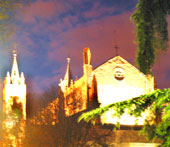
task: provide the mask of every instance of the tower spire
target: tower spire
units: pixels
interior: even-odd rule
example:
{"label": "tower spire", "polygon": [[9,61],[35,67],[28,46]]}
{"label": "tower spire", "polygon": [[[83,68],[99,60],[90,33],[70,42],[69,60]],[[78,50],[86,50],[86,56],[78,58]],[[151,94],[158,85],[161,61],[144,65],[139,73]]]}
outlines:
{"label": "tower spire", "polygon": [[[12,64],[11,77],[9,72],[8,71],[6,77],[4,81],[3,94],[3,111],[5,114],[9,114],[9,113],[13,112],[14,108],[14,107],[18,106],[16,107],[20,110],[23,119],[26,119],[26,86],[25,82],[24,73],[22,72],[20,77],[19,72],[17,61],[17,57],[16,50],[14,50],[13,53],[13,62]],[[7,127],[9,127],[8,122],[7,120]],[[9,126],[13,125],[15,124],[12,124]],[[14,106],[15,105],[17,106]]]}
{"label": "tower spire", "polygon": [[71,69],[70,62],[70,58],[67,58],[67,66],[66,73],[64,79],[66,88],[67,87],[69,87],[71,83],[71,82],[73,79]]}
{"label": "tower spire", "polygon": [[13,63],[12,67],[11,76],[12,82],[18,81],[19,79],[19,71],[17,61],[17,57],[16,50],[13,50]]}

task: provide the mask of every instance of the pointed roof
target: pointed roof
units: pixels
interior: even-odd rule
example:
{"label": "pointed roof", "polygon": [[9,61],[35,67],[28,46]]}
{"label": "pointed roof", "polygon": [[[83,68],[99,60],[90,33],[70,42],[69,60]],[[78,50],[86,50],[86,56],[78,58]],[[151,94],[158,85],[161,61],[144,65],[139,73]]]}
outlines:
{"label": "pointed roof", "polygon": [[70,58],[67,58],[67,66],[66,73],[64,78],[65,86],[69,87],[71,83],[71,82],[73,79],[71,69],[70,62]]}
{"label": "pointed roof", "polygon": [[19,78],[19,71],[17,61],[17,56],[16,51],[13,51],[13,62],[11,74],[12,81],[13,79],[18,80]]}
{"label": "pointed roof", "polygon": [[116,62],[114,63],[118,64],[127,64],[137,72],[145,76],[147,76],[143,73],[137,68],[133,65],[131,64],[126,60],[120,56],[116,56],[106,61],[95,68],[94,71],[98,70],[98,68],[108,63]]}

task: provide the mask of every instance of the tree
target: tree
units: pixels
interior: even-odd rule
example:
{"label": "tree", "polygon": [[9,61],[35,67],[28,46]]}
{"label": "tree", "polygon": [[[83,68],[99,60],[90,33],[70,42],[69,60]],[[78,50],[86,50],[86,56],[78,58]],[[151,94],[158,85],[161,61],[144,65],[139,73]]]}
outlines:
{"label": "tree", "polygon": [[[166,18],[168,14],[170,14],[170,0],[139,0],[137,5],[137,9],[132,16],[133,21],[136,23],[137,29],[136,28],[137,36],[137,42],[138,46],[137,57],[137,63],[139,67],[140,71],[141,71],[145,74],[151,74],[151,68],[154,63],[156,54],[166,50],[168,47],[168,30],[167,28],[168,24]],[[142,112],[149,108],[151,113],[154,114],[150,119],[147,118],[144,126],[142,129],[142,133],[146,133],[148,135],[148,139],[153,140],[151,139],[158,138],[163,141],[161,147],[170,147],[170,89],[166,89],[162,90],[158,89],[153,92],[154,93],[144,95],[125,101],[116,103],[84,113],[79,117],[78,121],[81,121],[83,119],[88,122],[92,121],[94,124],[98,117],[107,111],[112,108],[116,111],[115,115],[119,117],[125,112],[125,109],[127,109],[130,115],[141,116]]]}
{"label": "tree", "polygon": [[[158,89],[153,92],[153,93],[137,97],[130,100],[125,101],[112,104],[106,106],[101,108],[98,108],[94,110],[84,113],[80,116],[78,120],[79,122],[83,119],[88,122],[91,121],[93,122],[93,125],[99,116],[100,116],[106,112],[111,108],[115,110],[115,116],[120,116],[126,111],[124,110],[128,111],[128,114],[138,117],[147,109],[150,108],[150,113],[153,114],[152,118],[149,118],[144,121],[146,121],[144,127],[143,127],[141,132],[148,135],[148,139],[152,140],[153,139],[158,138],[162,140],[163,142],[161,147],[165,147],[170,146],[170,133],[169,135],[170,129],[170,102],[170,89],[166,89],[162,90]],[[117,125],[118,127],[119,129],[119,125]]]}
{"label": "tree", "polygon": [[29,1],[27,0],[1,0],[0,3],[0,40],[3,41],[1,40],[6,41],[4,40],[8,39],[9,35],[13,34],[15,32],[15,28],[17,28],[13,26],[15,25],[12,25],[14,20],[15,20],[15,15],[17,11],[17,9],[23,6],[24,5],[29,3]]}
{"label": "tree", "polygon": [[[47,107],[42,110],[38,115],[26,120],[25,133],[25,138],[23,139],[22,146],[26,147],[29,146],[52,146],[73,147],[80,147],[89,146],[97,143],[103,146],[105,144],[104,139],[112,133],[112,128],[106,129],[102,132],[100,127],[96,126],[94,127],[89,123],[84,122],[78,123],[77,122],[77,118],[80,114],[76,114],[72,116],[68,117],[65,116],[64,100],[64,96],[63,93],[59,87],[59,89],[58,98],[49,103]],[[48,91],[48,96],[52,95],[53,91],[51,91],[51,95]],[[90,145],[87,144],[89,143]]]}
{"label": "tree", "polygon": [[38,93],[32,92],[31,86],[31,82],[32,81],[28,80],[27,88],[28,90],[26,98],[27,96],[27,103],[26,101],[27,107],[26,105],[27,118],[30,118],[36,115],[39,110],[40,112],[43,108],[47,107],[48,104],[57,98],[57,96],[58,86],[51,85],[51,86],[40,93]]}
{"label": "tree", "polygon": [[141,71],[145,74],[147,74],[151,72],[150,70],[155,60],[155,56],[156,54],[166,50],[168,47],[168,39],[169,41],[168,34],[168,30],[167,28],[168,24],[166,19],[168,14],[170,14],[170,1],[168,0],[139,0],[138,4],[137,5],[137,9],[132,16],[132,20],[136,23],[137,28],[136,31],[137,35],[137,39],[136,40],[138,45],[137,58],[137,63],[139,67],[140,71]]}

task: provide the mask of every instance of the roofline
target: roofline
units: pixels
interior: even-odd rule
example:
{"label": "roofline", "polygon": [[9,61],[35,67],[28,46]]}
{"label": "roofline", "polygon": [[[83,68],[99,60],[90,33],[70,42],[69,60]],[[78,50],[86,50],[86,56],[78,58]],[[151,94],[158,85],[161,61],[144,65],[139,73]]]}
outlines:
{"label": "roofline", "polygon": [[110,58],[96,67],[92,70],[94,71],[99,67],[103,65],[113,59],[117,57],[121,58],[122,60],[129,64],[137,71],[145,76],[147,76],[142,72],[134,65],[133,65],[123,58],[124,57],[119,56],[115,56],[115,57]]}

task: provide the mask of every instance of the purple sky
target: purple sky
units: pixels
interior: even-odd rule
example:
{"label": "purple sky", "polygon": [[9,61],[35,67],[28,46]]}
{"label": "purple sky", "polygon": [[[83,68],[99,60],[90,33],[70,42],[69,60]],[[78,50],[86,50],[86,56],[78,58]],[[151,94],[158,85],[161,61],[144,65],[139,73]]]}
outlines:
{"label": "purple sky", "polygon": [[[17,11],[16,22],[14,22],[17,26],[17,33],[10,38],[8,44],[4,45],[0,44],[0,76],[3,80],[7,70],[11,70],[13,45],[17,42],[17,48],[19,69],[25,73],[27,80],[31,81],[33,91],[41,91],[47,88],[51,85],[58,85],[59,79],[64,77],[67,62],[66,58],[69,56],[71,59],[71,63],[73,75],[80,77],[82,74],[82,63],[83,65],[82,56],[83,48],[88,46],[91,50],[92,56],[92,64],[94,68],[108,59],[115,56],[115,51],[114,47],[116,42],[119,47],[119,55],[121,56],[131,63],[135,65],[135,57],[137,45],[134,43],[135,37],[135,26],[130,20],[130,16],[134,11],[137,0],[34,0],[32,4]],[[169,66],[170,60],[170,50],[168,50],[165,55],[161,55],[157,60],[153,69],[153,73],[157,81],[158,88],[165,88],[170,87],[170,70]],[[170,18],[167,19],[170,23]]]}

